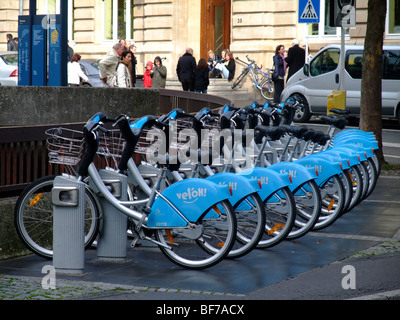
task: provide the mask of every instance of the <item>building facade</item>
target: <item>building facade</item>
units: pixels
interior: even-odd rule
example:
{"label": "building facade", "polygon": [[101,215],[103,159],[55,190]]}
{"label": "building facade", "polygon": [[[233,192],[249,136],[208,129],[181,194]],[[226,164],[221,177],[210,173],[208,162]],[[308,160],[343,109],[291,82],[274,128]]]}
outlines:
{"label": "building facade", "polygon": [[[146,61],[153,61],[155,56],[166,57],[164,63],[169,71],[169,77],[175,76],[176,63],[187,47],[193,48],[196,59],[207,58],[207,52],[210,48],[218,53],[223,49],[229,49],[237,56],[243,59],[248,55],[265,67],[272,67],[272,57],[277,45],[282,44],[289,49],[293,38],[299,39],[302,45],[307,45],[311,54],[330,43],[340,43],[341,28],[330,27],[328,22],[329,12],[329,0],[312,0],[320,2],[320,20],[319,24],[298,23],[299,11],[299,0],[81,0],[37,0],[37,14],[58,14],[59,1],[68,1],[68,38],[75,52],[80,54],[83,58],[101,58],[121,37],[136,43],[138,60],[137,73],[141,75]],[[0,5],[0,51],[6,50],[6,34],[10,33],[17,37],[18,31],[18,15],[29,13],[29,0],[1,0]],[[384,39],[385,44],[400,44],[400,0],[387,0],[387,8],[386,29]],[[368,0],[356,0],[356,26],[346,32],[345,41],[349,44],[362,44],[366,33],[367,10]]]}

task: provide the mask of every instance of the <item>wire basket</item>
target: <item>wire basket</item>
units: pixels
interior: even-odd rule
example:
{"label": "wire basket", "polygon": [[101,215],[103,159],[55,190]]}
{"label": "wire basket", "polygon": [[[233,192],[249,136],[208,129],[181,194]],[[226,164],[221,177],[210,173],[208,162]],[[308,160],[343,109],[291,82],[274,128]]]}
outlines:
{"label": "wire basket", "polygon": [[123,150],[125,146],[125,140],[123,139],[121,131],[118,129],[108,130],[108,133],[102,133],[99,137],[99,145],[98,149],[97,154],[102,156],[115,159],[121,157]]}
{"label": "wire basket", "polygon": [[46,140],[49,158],[49,163],[56,164],[68,165],[73,166],[79,163],[84,149],[84,145],[83,132],[67,128],[57,127],[59,128],[50,128],[44,133],[48,136]]}

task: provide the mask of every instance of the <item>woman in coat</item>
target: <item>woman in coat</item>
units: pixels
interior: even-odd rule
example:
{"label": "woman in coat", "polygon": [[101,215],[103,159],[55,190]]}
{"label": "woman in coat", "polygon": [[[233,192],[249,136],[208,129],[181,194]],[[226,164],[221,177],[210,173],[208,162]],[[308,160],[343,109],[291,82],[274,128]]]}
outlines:
{"label": "woman in coat", "polygon": [[274,72],[273,76],[274,86],[274,98],[273,102],[276,103],[280,103],[280,97],[282,92],[284,88],[284,79],[286,71],[285,52],[285,47],[282,45],[278,45],[276,48],[274,58],[273,56]]}
{"label": "woman in coat", "polygon": [[163,67],[161,59],[158,55],[154,60],[154,67],[150,75],[152,79],[151,89],[152,88],[165,88],[166,82],[167,73],[167,69],[164,65]]}
{"label": "woman in coat", "polygon": [[121,56],[121,60],[118,65],[117,69],[117,73],[116,86],[122,88],[127,88],[132,87],[131,78],[131,74],[129,70],[129,65],[131,62],[132,57],[132,53],[129,51],[124,51]]}
{"label": "woman in coat", "polygon": [[202,93],[207,93],[207,89],[209,84],[209,70],[208,66],[209,66],[206,60],[202,58],[199,61],[195,71],[194,86],[195,92]]}

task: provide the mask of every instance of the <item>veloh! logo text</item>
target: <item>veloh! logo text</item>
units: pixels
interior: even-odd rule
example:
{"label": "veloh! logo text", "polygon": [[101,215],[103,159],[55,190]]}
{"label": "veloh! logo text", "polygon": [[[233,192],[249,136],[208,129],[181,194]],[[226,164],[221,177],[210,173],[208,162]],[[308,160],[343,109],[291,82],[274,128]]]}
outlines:
{"label": "veloh! logo text", "polygon": [[206,197],[207,193],[207,189],[205,188],[187,188],[187,191],[185,192],[177,193],[177,195],[178,199],[179,199],[186,203],[192,203],[196,202],[199,198],[204,197]]}

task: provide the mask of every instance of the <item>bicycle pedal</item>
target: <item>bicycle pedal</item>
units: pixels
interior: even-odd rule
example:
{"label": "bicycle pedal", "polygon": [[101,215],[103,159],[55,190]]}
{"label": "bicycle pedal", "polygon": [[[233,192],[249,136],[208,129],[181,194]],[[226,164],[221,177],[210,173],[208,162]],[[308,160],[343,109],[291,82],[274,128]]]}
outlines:
{"label": "bicycle pedal", "polygon": [[130,247],[133,248],[136,246],[137,242],[139,239],[139,237],[135,237],[130,244]]}

